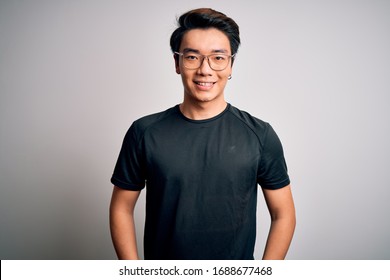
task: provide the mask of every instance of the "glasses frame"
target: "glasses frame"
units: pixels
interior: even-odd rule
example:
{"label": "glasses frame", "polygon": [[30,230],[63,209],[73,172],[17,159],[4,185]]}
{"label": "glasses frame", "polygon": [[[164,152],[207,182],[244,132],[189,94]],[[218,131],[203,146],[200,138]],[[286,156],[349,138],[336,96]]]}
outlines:
{"label": "glasses frame", "polygon": [[[223,69],[219,69],[217,70],[215,69],[211,66],[209,58],[210,56],[219,55],[219,54],[214,54],[206,55],[196,54],[199,55],[201,57],[200,64],[199,66],[194,68],[185,66],[183,60],[183,65],[186,69],[193,70],[199,69],[203,64],[206,57],[207,59],[207,61],[210,68],[215,71],[222,71],[226,69],[231,61],[231,59],[235,57],[236,53],[232,55],[220,54],[229,57],[228,58],[228,61],[226,65]],[[182,57],[186,54],[185,53],[175,52],[173,53]]]}

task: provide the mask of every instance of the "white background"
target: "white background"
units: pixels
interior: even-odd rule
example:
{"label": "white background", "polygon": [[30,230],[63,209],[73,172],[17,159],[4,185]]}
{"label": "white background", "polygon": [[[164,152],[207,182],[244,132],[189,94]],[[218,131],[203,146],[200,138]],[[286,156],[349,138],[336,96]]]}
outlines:
{"label": "white background", "polygon": [[[169,1],[91,1],[42,0],[26,1],[0,0],[0,259],[115,259],[115,254],[110,239],[108,223],[108,209],[112,186],[110,180],[124,134],[134,120],[144,115],[164,110],[182,101],[181,79],[175,72],[168,39],[175,28],[175,18],[192,8],[209,7],[222,11],[236,20],[240,27],[242,43],[226,93],[227,100],[235,106],[271,123],[282,140],[289,169],[297,211],[297,230],[287,259],[390,259],[389,184],[387,180],[390,136],[390,16],[390,2],[377,0],[280,1],[195,1],[191,0]],[[256,245],[256,258],[261,257],[269,225],[269,217],[261,195],[259,205],[258,241]],[[142,249],[144,198],[143,194],[136,209],[139,245]]]}

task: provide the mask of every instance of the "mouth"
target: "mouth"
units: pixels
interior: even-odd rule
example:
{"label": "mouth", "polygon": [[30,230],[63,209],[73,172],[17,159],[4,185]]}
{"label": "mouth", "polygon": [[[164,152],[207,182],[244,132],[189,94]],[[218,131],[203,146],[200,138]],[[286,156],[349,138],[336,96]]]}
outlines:
{"label": "mouth", "polygon": [[217,82],[203,82],[195,81],[195,85],[196,84],[200,86],[206,87],[210,87],[216,83]]}
{"label": "mouth", "polygon": [[216,82],[208,82],[194,81],[194,82],[199,90],[203,91],[207,91],[211,90]]}

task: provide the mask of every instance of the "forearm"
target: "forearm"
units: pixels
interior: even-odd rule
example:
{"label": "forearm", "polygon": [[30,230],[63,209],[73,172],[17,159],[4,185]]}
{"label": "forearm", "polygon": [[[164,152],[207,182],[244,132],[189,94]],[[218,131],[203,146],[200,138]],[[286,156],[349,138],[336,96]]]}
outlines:
{"label": "forearm", "polygon": [[139,259],[138,254],[136,238],[136,234],[133,215],[130,213],[112,210],[110,212],[110,224],[111,234],[114,246],[118,259],[123,259],[134,260]]}
{"label": "forearm", "polygon": [[295,216],[290,217],[275,219],[272,220],[269,234],[264,252],[263,259],[266,260],[280,260],[284,259],[288,251],[293,235],[295,227]]}

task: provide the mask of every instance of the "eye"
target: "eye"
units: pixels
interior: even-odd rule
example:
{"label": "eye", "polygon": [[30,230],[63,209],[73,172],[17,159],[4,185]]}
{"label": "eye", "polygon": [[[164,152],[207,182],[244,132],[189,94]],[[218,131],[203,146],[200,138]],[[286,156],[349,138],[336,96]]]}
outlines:
{"label": "eye", "polygon": [[190,54],[188,54],[184,56],[185,60],[193,61],[198,60],[198,56],[196,55]]}
{"label": "eye", "polygon": [[211,57],[213,58],[212,59],[216,61],[221,62],[225,61],[227,58],[226,56],[222,55],[215,55]]}

